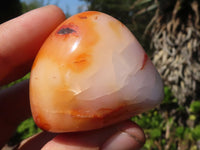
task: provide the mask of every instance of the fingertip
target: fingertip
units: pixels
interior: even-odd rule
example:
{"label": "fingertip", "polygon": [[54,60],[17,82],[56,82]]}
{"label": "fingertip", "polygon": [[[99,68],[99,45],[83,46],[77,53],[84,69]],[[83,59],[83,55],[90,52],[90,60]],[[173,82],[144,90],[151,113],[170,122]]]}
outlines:
{"label": "fingertip", "polygon": [[[48,5],[43,7],[44,9],[51,9],[53,11],[56,12],[60,14],[60,16],[62,16],[63,18],[65,18],[65,15],[61,8],[55,5]],[[41,8],[42,8],[42,7]]]}
{"label": "fingertip", "polygon": [[35,12],[39,12],[40,14],[41,11],[51,13],[49,14],[51,17],[52,13],[53,15],[58,17],[58,19],[64,20],[66,17],[64,13],[61,8],[55,5],[47,5],[36,9],[34,9],[22,15],[27,15],[28,13],[28,15],[33,13],[34,15]]}
{"label": "fingertip", "polygon": [[143,129],[135,123],[131,121],[128,121],[123,124],[125,125],[120,128],[122,132],[124,132],[128,134],[134,138],[142,145],[144,145],[146,139],[145,136]]}
{"label": "fingertip", "polygon": [[116,128],[119,130],[108,139],[106,141],[103,145],[102,148],[102,150],[108,150],[112,149],[119,150],[138,150],[142,148],[145,142],[145,135],[142,129],[136,124],[130,121],[127,121],[122,124],[118,124],[120,125]]}

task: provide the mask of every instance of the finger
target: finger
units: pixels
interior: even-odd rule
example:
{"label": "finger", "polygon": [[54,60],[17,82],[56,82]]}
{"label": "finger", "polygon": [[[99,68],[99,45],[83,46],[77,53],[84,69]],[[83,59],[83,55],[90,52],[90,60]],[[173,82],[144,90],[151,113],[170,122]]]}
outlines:
{"label": "finger", "polygon": [[23,76],[29,71],[36,54],[44,41],[54,28],[58,26],[65,18],[65,16],[61,9],[53,5],[48,6],[36,9],[16,18],[4,23],[0,25],[0,82],[0,86],[6,84]]}
{"label": "finger", "polygon": [[145,141],[145,138],[144,133],[141,128],[137,125],[129,121],[125,121],[127,122],[120,123],[106,128],[93,131],[74,133],[69,133],[61,134],[57,136],[46,144],[43,148],[43,150],[63,150],[67,149],[74,150],[96,150],[100,149],[105,150],[136,150],[140,149],[143,145]]}
{"label": "finger", "polygon": [[6,143],[13,134],[20,122],[27,118],[31,116],[30,108],[29,103],[29,93],[28,95],[29,87],[28,80],[26,80],[11,87],[0,91],[0,127],[1,131],[0,142],[0,148]]}

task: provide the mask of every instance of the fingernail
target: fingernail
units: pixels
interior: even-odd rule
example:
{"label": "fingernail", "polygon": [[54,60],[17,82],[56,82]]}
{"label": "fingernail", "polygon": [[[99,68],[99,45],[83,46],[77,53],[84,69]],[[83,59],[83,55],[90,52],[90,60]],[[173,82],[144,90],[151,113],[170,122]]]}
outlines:
{"label": "fingernail", "polygon": [[125,129],[119,130],[119,132],[110,137],[103,145],[102,148],[102,150],[138,150],[142,148],[144,144],[145,140],[144,134],[143,131],[137,128],[127,128],[129,129]]}

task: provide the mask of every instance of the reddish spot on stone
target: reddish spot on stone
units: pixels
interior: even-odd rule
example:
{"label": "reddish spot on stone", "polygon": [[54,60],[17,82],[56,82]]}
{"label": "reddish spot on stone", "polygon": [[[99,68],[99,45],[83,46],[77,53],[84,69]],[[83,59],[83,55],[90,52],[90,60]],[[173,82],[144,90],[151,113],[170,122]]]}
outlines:
{"label": "reddish spot on stone", "polygon": [[88,111],[83,109],[74,109],[70,111],[70,115],[73,117],[78,118],[97,119],[102,119],[106,117],[111,116],[119,111],[123,110],[125,106],[123,105],[122,105],[118,107],[113,109],[109,108],[102,108],[93,113],[93,112]]}
{"label": "reddish spot on stone", "polygon": [[95,20],[99,19],[98,18],[98,16],[95,16]]}
{"label": "reddish spot on stone", "polygon": [[37,115],[35,117],[34,115],[34,120],[38,127],[43,130],[47,130],[47,132],[50,128],[50,125],[46,123],[45,124],[46,120],[41,117]]}
{"label": "reddish spot on stone", "polygon": [[142,67],[141,66],[140,70],[143,70],[146,64],[148,57],[146,53],[144,55]]}
{"label": "reddish spot on stone", "polygon": [[81,19],[87,19],[87,16],[83,16],[79,15],[78,17]]}

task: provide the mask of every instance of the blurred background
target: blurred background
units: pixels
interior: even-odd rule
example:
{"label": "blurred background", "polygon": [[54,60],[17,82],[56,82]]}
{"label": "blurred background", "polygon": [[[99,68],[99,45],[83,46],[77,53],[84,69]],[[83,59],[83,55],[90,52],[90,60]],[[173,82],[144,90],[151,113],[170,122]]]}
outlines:
{"label": "blurred background", "polygon": [[[165,97],[161,105],[150,111],[136,116],[131,119],[140,125],[144,130],[147,140],[143,150],[200,150],[200,65],[200,0],[113,0],[1,0],[0,5],[0,24],[33,9],[47,5],[52,4],[56,5],[62,9],[66,15],[68,17],[82,11],[93,10],[104,12],[118,19],[126,25],[137,38],[157,68],[163,79],[164,85]],[[16,131],[15,135],[10,140],[9,145],[14,145],[24,139],[40,131],[42,131],[36,127],[31,117],[20,124]],[[29,74],[22,78],[4,87],[4,89],[22,80],[29,78]]]}

